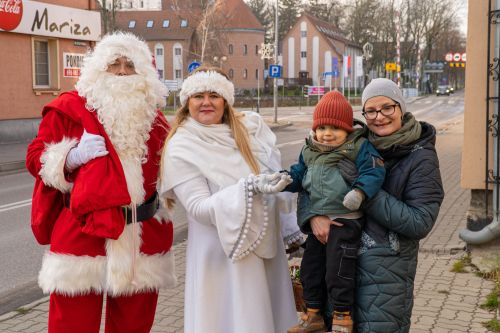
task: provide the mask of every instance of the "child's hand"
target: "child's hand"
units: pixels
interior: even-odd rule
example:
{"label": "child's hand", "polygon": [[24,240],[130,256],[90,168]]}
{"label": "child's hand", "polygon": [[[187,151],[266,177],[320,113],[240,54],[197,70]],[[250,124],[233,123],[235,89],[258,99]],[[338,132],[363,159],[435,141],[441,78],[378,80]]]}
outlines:
{"label": "child's hand", "polygon": [[343,205],[347,208],[352,211],[354,211],[358,210],[360,206],[363,201],[365,196],[363,192],[357,189],[353,189],[345,195],[343,202]]}

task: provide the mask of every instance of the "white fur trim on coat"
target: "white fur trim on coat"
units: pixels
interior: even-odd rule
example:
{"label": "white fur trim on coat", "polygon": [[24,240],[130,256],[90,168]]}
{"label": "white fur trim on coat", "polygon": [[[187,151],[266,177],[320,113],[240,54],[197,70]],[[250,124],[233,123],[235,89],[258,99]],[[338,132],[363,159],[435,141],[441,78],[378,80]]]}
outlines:
{"label": "white fur trim on coat", "polygon": [[[102,293],[106,292],[112,296],[129,295],[140,292],[149,291],[157,291],[161,288],[171,288],[177,284],[174,256],[172,249],[166,253],[159,253],[152,256],[137,252],[141,243],[140,238],[136,245],[135,271],[132,277],[132,233],[134,229],[132,225],[127,225],[124,232],[118,240],[106,240],[106,246],[107,256],[79,256],[48,252],[44,256],[38,279],[38,283],[44,293],[56,292],[60,294],[71,296],[88,294],[90,292]],[[135,231],[140,235],[142,223],[137,223]]]}
{"label": "white fur trim on coat", "polygon": [[77,139],[63,138],[62,142],[46,144],[46,148],[40,158],[42,165],[39,174],[45,185],[55,188],[64,193],[70,191],[73,185],[65,180],[64,169],[67,155],[71,149],[79,143]]}
{"label": "white fur trim on coat", "polygon": [[[173,287],[176,283],[174,258],[171,251],[163,254],[147,255],[138,252],[141,244],[142,223],[136,223],[135,228],[133,224],[127,224],[124,231],[118,240],[106,239],[106,250],[108,258],[107,275],[107,293],[114,296],[123,295],[129,295],[137,292],[157,290],[161,288]],[[136,232],[137,241],[133,249],[133,232]],[[135,253],[135,259],[132,257]]]}
{"label": "white fur trim on coat", "polygon": [[120,152],[118,152],[125,177],[129,194],[131,198],[131,205],[134,204],[139,205],[143,203],[145,199],[144,178],[143,173],[142,166],[138,160],[131,158],[122,158]]}
{"label": "white fur trim on coat", "polygon": [[234,84],[224,76],[214,71],[200,71],[191,75],[184,80],[180,94],[180,101],[182,106],[185,105],[189,97],[197,93],[204,92],[214,92],[222,96],[231,107],[234,103]]}
{"label": "white fur trim on coat", "polygon": [[78,256],[49,252],[47,251],[44,256],[41,269],[38,278],[38,283],[44,293],[50,293],[54,292],[69,296],[73,296],[87,294],[91,292],[102,293],[105,285],[105,277],[106,257],[102,256],[93,257],[89,256]]}

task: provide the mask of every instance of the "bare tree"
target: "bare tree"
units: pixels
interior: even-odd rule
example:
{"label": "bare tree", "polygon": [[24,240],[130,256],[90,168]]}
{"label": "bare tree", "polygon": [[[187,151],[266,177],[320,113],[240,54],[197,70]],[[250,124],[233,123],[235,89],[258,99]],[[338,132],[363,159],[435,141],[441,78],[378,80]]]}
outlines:
{"label": "bare tree", "polygon": [[228,13],[224,6],[225,0],[188,0],[175,4],[175,0],[171,0],[173,3],[172,7],[178,11],[178,15],[184,17],[189,17],[189,21],[197,23],[192,39],[189,52],[202,62],[206,61],[211,62],[214,56],[221,56],[226,55],[227,39],[226,31],[227,29],[227,23],[231,18],[232,13]]}
{"label": "bare tree", "polygon": [[101,17],[103,30],[105,34],[109,32],[113,32],[116,28],[116,13],[119,8],[121,8],[122,0],[99,0],[101,7]]}
{"label": "bare tree", "polygon": [[310,0],[303,3],[303,9],[312,15],[319,19],[330,23],[339,28],[340,22],[340,16],[343,11],[343,7],[338,0]]}
{"label": "bare tree", "polygon": [[273,38],[273,18],[270,11],[270,6],[268,0],[247,0],[246,2],[256,17],[265,29],[266,30],[265,37],[265,42],[271,42]]}

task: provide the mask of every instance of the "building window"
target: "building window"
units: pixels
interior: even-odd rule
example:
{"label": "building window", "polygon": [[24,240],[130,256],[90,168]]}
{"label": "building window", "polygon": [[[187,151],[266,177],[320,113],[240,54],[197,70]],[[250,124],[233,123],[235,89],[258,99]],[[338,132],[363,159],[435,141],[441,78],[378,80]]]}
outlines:
{"label": "building window", "polygon": [[136,22],[135,20],[131,20],[130,22],[129,20],[128,28],[131,29],[135,28]]}
{"label": "building window", "polygon": [[163,49],[161,48],[157,48],[156,51],[156,55],[159,56],[163,56]]}
{"label": "building window", "polygon": [[34,42],[35,48],[35,86],[42,86],[49,87],[49,60],[48,45],[48,41],[38,41],[38,40]]}
{"label": "building window", "polygon": [[245,44],[244,43],[243,50],[243,55],[247,55],[248,51],[247,45]]}
{"label": "building window", "polygon": [[163,70],[159,69],[156,71],[158,71],[158,75],[160,79],[163,79],[164,77]]}
{"label": "building window", "polygon": [[33,74],[33,87],[36,89],[50,89],[52,90],[59,89],[59,85],[58,58],[57,59],[58,51],[58,41],[54,39],[33,39],[32,40]]}
{"label": "building window", "polygon": [[180,56],[182,53],[182,49],[180,48],[176,48],[174,49],[174,53],[176,56]]}
{"label": "building window", "polygon": [[140,4],[140,8],[144,8],[144,1],[141,1]]}
{"label": "building window", "polygon": [[234,73],[233,69],[230,69],[228,73],[229,77],[232,79],[234,77]]}
{"label": "building window", "polygon": [[243,78],[246,79],[247,79],[248,75],[248,73],[247,69],[244,69],[243,72]]}
{"label": "building window", "polygon": [[153,20],[148,20],[147,23],[147,28],[152,28],[153,26]]}
{"label": "building window", "polygon": [[176,69],[175,72],[175,79],[181,79],[181,71],[180,69]]}
{"label": "building window", "polygon": [[307,56],[307,52],[305,51],[301,51],[301,58],[306,58]]}
{"label": "building window", "polygon": [[188,25],[188,21],[186,19],[182,19],[180,25],[182,27],[187,27]]}
{"label": "building window", "polygon": [[255,77],[258,81],[259,77],[259,69],[256,69],[255,72]]}
{"label": "building window", "polygon": [[255,47],[255,55],[258,55],[259,53],[259,48],[257,44]]}
{"label": "building window", "polygon": [[163,20],[163,28],[168,28],[169,26],[169,20]]}
{"label": "building window", "polygon": [[233,45],[231,44],[229,44],[228,48],[228,52],[229,54],[233,54]]}
{"label": "building window", "polygon": [[301,37],[307,37],[307,31],[301,31]]}

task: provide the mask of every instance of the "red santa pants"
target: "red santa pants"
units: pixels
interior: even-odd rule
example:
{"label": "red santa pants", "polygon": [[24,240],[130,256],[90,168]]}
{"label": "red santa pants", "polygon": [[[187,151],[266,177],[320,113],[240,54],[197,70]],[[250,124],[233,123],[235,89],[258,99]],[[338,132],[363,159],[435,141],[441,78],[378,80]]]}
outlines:
{"label": "red santa pants", "polygon": [[[88,295],[78,296],[68,296],[52,293],[50,296],[48,333],[99,333],[102,311],[103,295],[92,293]],[[158,292],[151,292],[149,293],[141,293],[128,296],[115,297],[107,296],[106,300],[105,333],[149,333],[153,324],[156,308],[158,296]]]}

